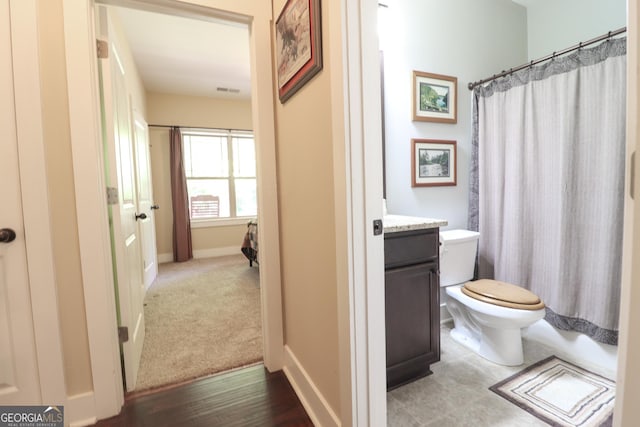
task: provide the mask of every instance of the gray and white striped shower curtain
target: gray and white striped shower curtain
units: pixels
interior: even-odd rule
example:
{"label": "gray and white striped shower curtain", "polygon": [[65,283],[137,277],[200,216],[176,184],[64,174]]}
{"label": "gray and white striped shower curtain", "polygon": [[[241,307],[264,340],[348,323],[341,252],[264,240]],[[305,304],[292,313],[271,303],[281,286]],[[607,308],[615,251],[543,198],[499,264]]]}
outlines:
{"label": "gray and white striped shower curtain", "polygon": [[622,252],[626,89],[626,39],[613,39],[591,49],[581,49],[566,57],[554,59],[540,66],[528,68],[474,90],[474,125],[472,145],[469,227],[481,233],[479,248],[479,276],[518,284],[535,292],[547,305],[546,320],[556,327],[584,333],[601,342],[617,344]]}

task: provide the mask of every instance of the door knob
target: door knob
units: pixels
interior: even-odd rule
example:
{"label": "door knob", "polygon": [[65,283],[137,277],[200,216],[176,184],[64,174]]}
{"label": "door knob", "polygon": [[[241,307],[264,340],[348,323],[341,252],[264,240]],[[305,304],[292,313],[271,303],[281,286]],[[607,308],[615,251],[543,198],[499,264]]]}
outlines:
{"label": "door knob", "polygon": [[7,228],[2,228],[4,229],[0,229],[0,243],[9,243],[16,239],[16,234],[14,230]]}
{"label": "door knob", "polygon": [[159,205],[153,205],[149,208],[152,210],[156,210],[160,208]]}
{"label": "door knob", "polygon": [[136,214],[135,216],[137,222],[138,219],[142,219],[143,220],[147,218],[147,215],[144,213],[140,213],[142,214]]}

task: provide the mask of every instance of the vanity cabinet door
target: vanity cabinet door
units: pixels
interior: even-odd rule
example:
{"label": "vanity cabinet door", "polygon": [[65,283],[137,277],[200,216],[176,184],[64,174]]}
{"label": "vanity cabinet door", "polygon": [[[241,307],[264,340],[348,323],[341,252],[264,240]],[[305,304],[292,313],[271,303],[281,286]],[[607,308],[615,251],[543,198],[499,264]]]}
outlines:
{"label": "vanity cabinet door", "polygon": [[431,373],[429,364],[439,360],[440,335],[439,322],[439,296],[438,263],[436,261],[387,270],[385,274],[386,324],[387,389],[391,389]]}

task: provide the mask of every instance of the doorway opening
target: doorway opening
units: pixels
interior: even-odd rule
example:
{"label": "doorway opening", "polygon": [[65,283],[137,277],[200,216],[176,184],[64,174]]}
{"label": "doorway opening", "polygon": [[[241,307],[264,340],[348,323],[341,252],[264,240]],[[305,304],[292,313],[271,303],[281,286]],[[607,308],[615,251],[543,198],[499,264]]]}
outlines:
{"label": "doorway opening", "polygon": [[[118,88],[117,75],[121,73],[124,87],[120,111],[118,95],[113,96],[116,147],[111,148],[112,166],[107,159],[106,168],[120,188],[120,205],[124,206],[127,180],[132,183],[131,201],[137,221],[143,214],[152,215],[157,224],[154,244],[159,263],[171,260],[172,232],[171,197],[168,127],[178,126],[210,133],[234,132],[253,128],[248,24],[227,21],[182,17],[117,6],[101,6],[98,22],[108,25],[109,43],[113,50],[112,72],[106,79],[104,66],[101,72],[104,88]],[[219,202],[216,218],[198,218],[190,208],[195,260],[173,266],[160,264],[158,277],[138,287],[135,259],[144,271],[148,263],[143,249],[138,257],[115,249],[117,285],[116,293],[119,323],[129,326],[129,342],[122,345],[123,373],[126,391],[134,392],[179,382],[262,361],[262,304],[259,267],[250,265],[240,251],[249,221],[255,223],[258,217],[256,194],[256,154],[253,150],[253,176],[236,177],[235,171],[246,171],[247,166],[238,167],[229,160],[227,203]],[[150,151],[147,164],[152,177],[152,212],[140,212],[136,206],[143,179],[134,179],[142,164],[136,163],[134,134],[132,156],[126,156],[127,137],[120,135],[127,126],[134,127],[140,122],[148,123]],[[115,229],[111,237],[135,248],[137,239],[144,246],[143,234],[136,238],[125,232],[121,237]],[[225,57],[223,63],[211,60],[209,52],[216,43],[228,50],[213,58]],[[211,180],[224,181],[224,177],[214,171],[213,176],[195,176],[200,181]],[[209,328],[213,323],[229,336],[218,336]],[[254,210],[246,209],[247,192],[253,198]],[[214,156],[207,163],[199,156],[194,156],[200,165],[217,162]],[[119,216],[125,230],[129,212]],[[238,347],[252,347],[243,358]],[[141,116],[141,120],[130,120],[129,111]],[[112,214],[112,224],[118,224],[118,212]],[[112,125],[105,113],[105,130]],[[253,178],[253,195],[246,184]],[[208,364],[212,359],[223,360],[222,364]],[[213,154],[216,146],[203,149]],[[170,77],[187,77],[176,82]]]}

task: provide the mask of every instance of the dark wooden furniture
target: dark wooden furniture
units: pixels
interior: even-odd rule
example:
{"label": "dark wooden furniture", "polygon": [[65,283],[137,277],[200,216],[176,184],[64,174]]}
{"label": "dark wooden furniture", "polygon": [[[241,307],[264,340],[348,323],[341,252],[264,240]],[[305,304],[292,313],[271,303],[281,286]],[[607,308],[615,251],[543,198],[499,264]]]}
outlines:
{"label": "dark wooden furniture", "polygon": [[243,242],[241,246],[241,252],[246,256],[249,261],[250,268],[254,262],[258,265],[258,231],[257,224],[256,220],[251,220],[247,225],[247,231],[244,237]]}
{"label": "dark wooden furniture", "polygon": [[432,373],[429,365],[440,360],[439,248],[439,228],[430,228],[421,230],[385,233],[385,294],[387,378],[387,390],[392,389]]}

